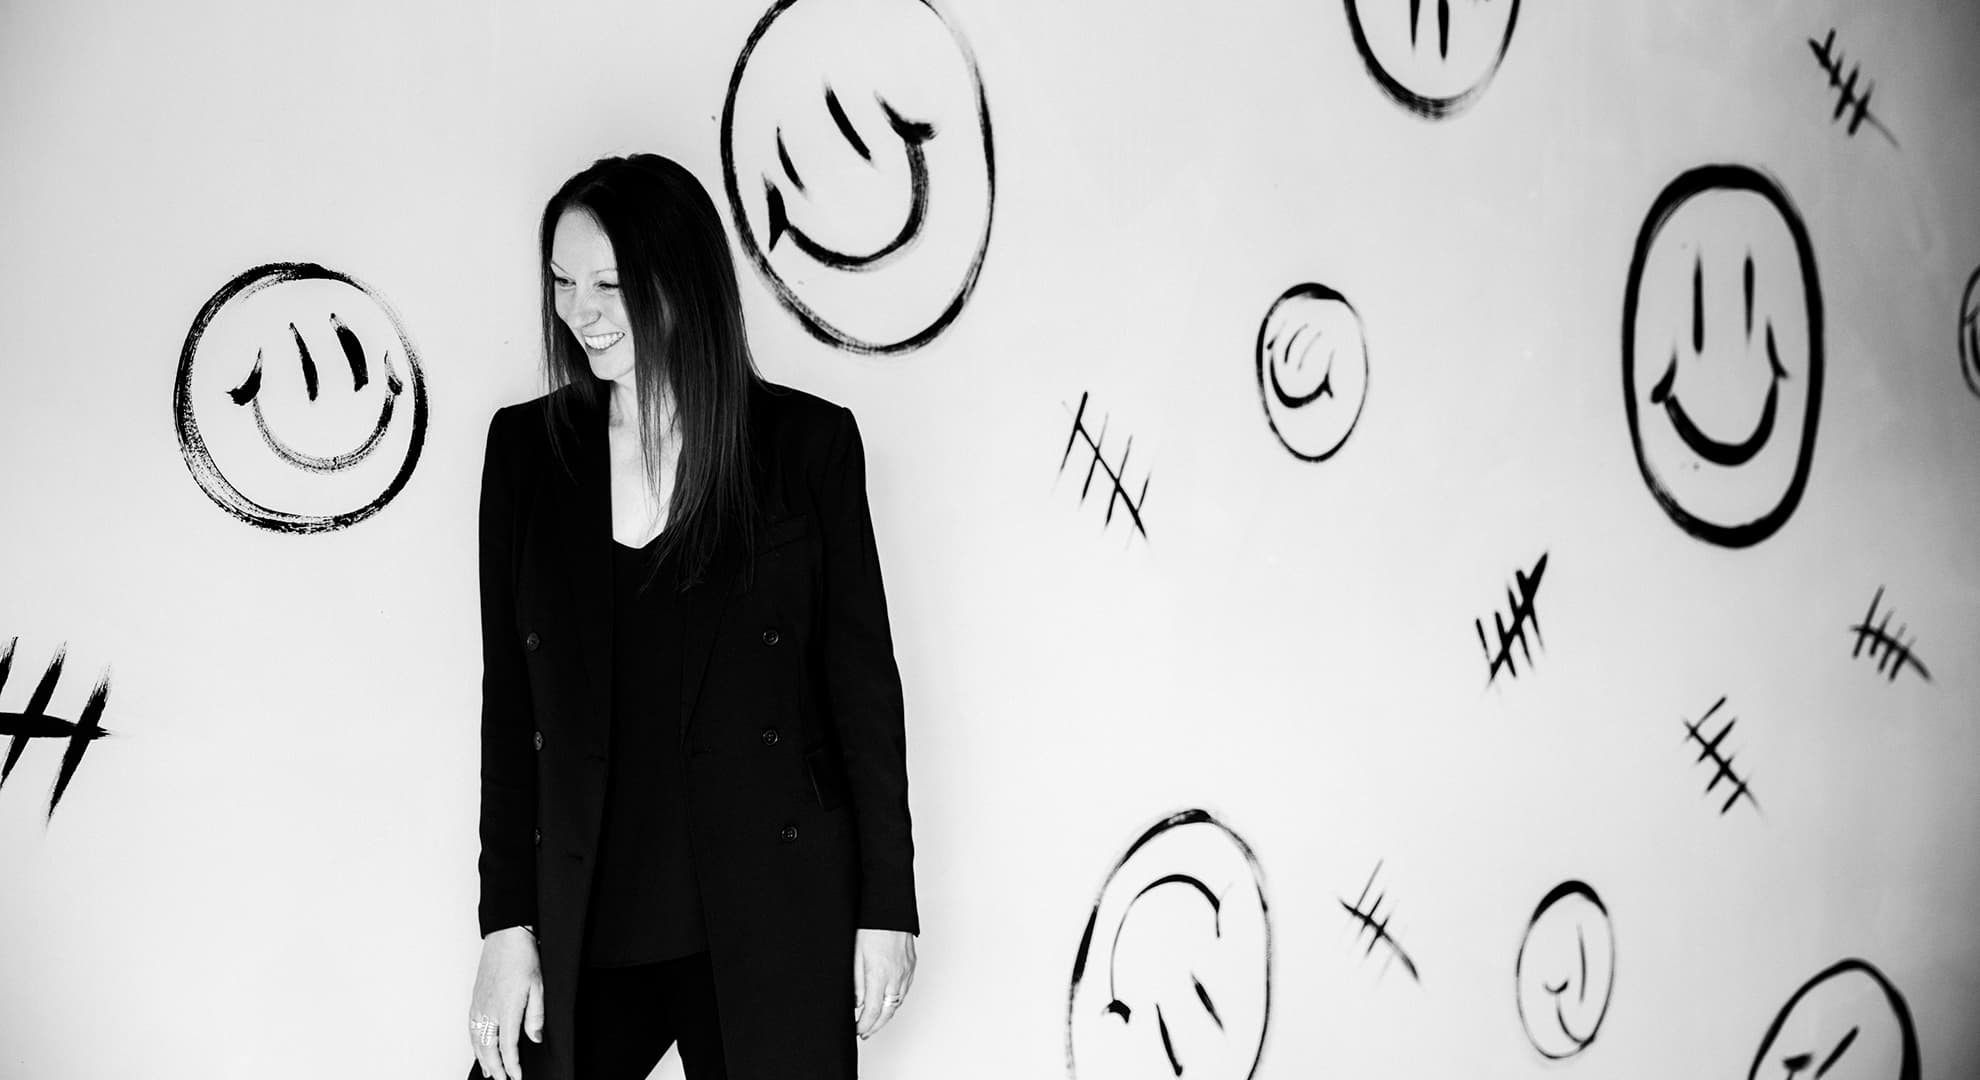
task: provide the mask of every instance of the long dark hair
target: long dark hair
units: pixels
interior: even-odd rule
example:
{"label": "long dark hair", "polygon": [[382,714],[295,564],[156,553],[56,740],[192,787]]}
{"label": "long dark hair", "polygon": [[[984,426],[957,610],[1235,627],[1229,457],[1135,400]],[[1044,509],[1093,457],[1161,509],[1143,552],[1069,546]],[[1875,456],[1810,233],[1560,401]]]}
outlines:
{"label": "long dark hair", "polygon": [[669,158],[646,153],[600,159],[565,182],[546,204],[539,232],[545,373],[552,388],[569,387],[571,392],[551,395],[550,432],[553,448],[567,466],[566,445],[578,411],[604,411],[609,385],[593,375],[579,342],[557,315],[550,262],[556,224],[568,209],[590,214],[611,242],[635,353],[643,458],[658,497],[662,436],[662,386],[671,393],[681,446],[670,520],[652,564],[678,551],[683,588],[703,578],[722,540],[734,536],[747,548],[754,534],[755,502],[749,463],[749,394],[759,380],[747,343],[736,275],[724,226],[708,193],[690,172]]}

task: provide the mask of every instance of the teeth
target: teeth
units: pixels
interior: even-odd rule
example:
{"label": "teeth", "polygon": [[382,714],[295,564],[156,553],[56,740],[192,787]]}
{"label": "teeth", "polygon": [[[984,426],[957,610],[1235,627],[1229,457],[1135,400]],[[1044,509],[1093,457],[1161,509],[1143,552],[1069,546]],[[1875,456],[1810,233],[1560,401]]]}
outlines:
{"label": "teeth", "polygon": [[613,332],[603,335],[581,335],[583,341],[590,348],[596,350],[602,350],[610,347],[615,344],[624,336],[624,332]]}

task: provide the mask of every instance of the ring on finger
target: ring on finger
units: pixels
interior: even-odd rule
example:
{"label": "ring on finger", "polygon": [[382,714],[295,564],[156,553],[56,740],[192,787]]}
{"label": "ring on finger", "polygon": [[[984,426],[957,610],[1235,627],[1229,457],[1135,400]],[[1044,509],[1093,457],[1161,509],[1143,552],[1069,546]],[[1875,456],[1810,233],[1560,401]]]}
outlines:
{"label": "ring on finger", "polygon": [[477,1016],[471,1020],[470,1025],[477,1044],[483,1046],[492,1046],[496,1045],[499,1032],[499,1024],[491,1018]]}

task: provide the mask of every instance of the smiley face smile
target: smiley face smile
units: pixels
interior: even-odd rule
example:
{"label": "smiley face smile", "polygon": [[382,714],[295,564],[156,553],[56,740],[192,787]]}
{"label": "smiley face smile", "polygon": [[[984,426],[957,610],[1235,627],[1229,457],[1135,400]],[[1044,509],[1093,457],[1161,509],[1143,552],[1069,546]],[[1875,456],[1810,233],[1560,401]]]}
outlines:
{"label": "smiley face smile", "polygon": [[[922,231],[927,214],[929,178],[924,146],[935,134],[932,125],[904,119],[886,100],[876,97],[895,135],[901,141],[909,170],[910,202],[905,221],[892,239],[874,250],[860,255],[838,251],[817,242],[790,221],[782,191],[770,178],[765,178],[769,249],[775,249],[784,238],[806,255],[824,265],[845,270],[866,270],[909,245]],[[834,90],[826,89],[827,109],[844,139],[864,161],[872,162],[872,154],[841,107]],[[777,156],[794,189],[802,193],[805,187],[789,155],[780,129],[776,134]]]}
{"label": "smiley face smile", "polygon": [[[1288,409],[1296,409],[1315,401],[1322,396],[1333,397],[1333,391],[1331,381],[1333,365],[1337,349],[1330,348],[1321,380],[1314,390],[1302,396],[1291,396],[1285,391],[1279,378],[1278,364],[1267,365],[1270,388],[1281,406]],[[1288,344],[1287,354],[1292,354],[1292,345]],[[1276,342],[1268,342],[1266,347],[1271,348]],[[1303,365],[1304,357],[1303,353],[1299,362]],[[1304,332],[1307,328],[1302,326],[1299,332]],[[1298,334],[1294,336],[1296,344]]]}
{"label": "smiley face smile", "polygon": [[1648,400],[1654,405],[1662,405],[1675,433],[1683,443],[1708,462],[1725,467],[1740,466],[1751,460],[1768,442],[1774,429],[1780,383],[1788,377],[1779,359],[1771,323],[1768,324],[1765,337],[1771,372],[1768,390],[1755,428],[1744,439],[1730,443],[1717,441],[1704,433],[1684,410],[1673,389],[1677,368],[1677,351],[1673,350],[1670,364],[1665,374],[1651,390]]}
{"label": "smiley face smile", "polygon": [[[262,356],[258,351],[255,366],[241,385],[228,393],[235,405],[250,405],[257,429],[265,444],[282,461],[306,471],[322,473],[341,471],[364,460],[379,444],[389,429],[397,398],[405,387],[391,366],[389,350],[381,358],[386,374],[386,396],[373,429],[360,445],[350,451],[326,457],[311,455],[291,447],[273,432],[266,419],[259,394],[262,378]],[[313,364],[304,369],[313,373]]]}

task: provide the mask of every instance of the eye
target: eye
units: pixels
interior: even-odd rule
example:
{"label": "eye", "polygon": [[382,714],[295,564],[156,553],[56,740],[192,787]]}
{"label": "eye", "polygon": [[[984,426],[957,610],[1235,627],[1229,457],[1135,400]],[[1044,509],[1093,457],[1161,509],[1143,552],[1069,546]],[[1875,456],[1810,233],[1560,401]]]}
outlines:
{"label": "eye", "polygon": [[601,290],[616,291],[619,287],[619,283],[615,281],[599,281],[598,286]]}
{"label": "eye", "polygon": [[553,286],[560,289],[572,287],[573,283],[572,280],[561,275],[552,274]]}

